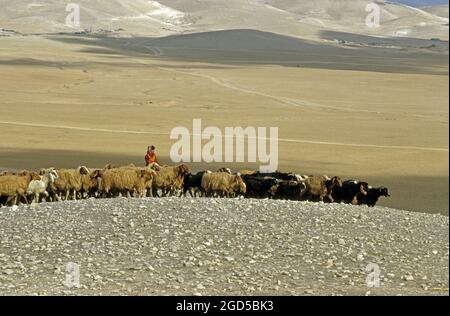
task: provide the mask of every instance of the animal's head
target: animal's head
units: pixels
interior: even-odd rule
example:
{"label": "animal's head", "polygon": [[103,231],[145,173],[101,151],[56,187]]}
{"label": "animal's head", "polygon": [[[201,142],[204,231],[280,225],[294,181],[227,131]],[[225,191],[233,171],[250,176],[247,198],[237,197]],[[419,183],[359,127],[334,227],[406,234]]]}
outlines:
{"label": "animal's head", "polygon": [[36,172],[29,172],[24,176],[28,177],[29,181],[40,180],[41,180],[41,176]]}
{"label": "animal's head", "polygon": [[90,179],[94,180],[100,178],[102,175],[102,170],[98,169],[96,169],[89,173],[89,175]]}
{"label": "animal's head", "polygon": [[78,172],[82,175],[88,175],[90,173],[88,168],[84,166],[81,166],[77,168]]}
{"label": "animal's head", "polygon": [[278,188],[278,180],[273,178],[271,178],[266,181],[268,181],[270,186],[269,193],[272,196],[276,195]]}
{"label": "animal's head", "polygon": [[147,182],[153,179],[156,174],[156,172],[152,170],[144,169],[139,171],[140,173],[141,179],[142,179]]}
{"label": "animal's head", "polygon": [[28,176],[31,172],[27,170],[23,170],[19,172],[18,175],[21,176]]}
{"label": "animal's head", "polygon": [[161,166],[156,163],[152,163],[150,164],[149,164],[147,168],[158,172],[161,170]]}
{"label": "animal's head", "polygon": [[99,187],[101,182],[102,172],[105,170],[97,169],[93,169],[95,170],[90,170],[90,173],[82,178],[83,184],[83,185],[85,188],[86,189],[94,189]]}
{"label": "animal's head", "polygon": [[300,188],[300,193],[302,193],[306,190],[306,186],[305,182],[301,181],[299,183],[298,181],[299,190]]}
{"label": "animal's head", "polygon": [[104,166],[103,170],[108,170],[116,168],[112,165],[112,164],[108,164]]}
{"label": "animal's head", "polygon": [[366,182],[360,182],[359,185],[359,190],[361,194],[366,195],[367,195],[367,194],[369,190],[369,184]]}
{"label": "animal's head", "polygon": [[38,173],[39,173],[39,175],[43,176],[49,173],[53,170],[54,171],[55,171],[57,170],[53,167],[49,168],[44,168],[40,169]]}
{"label": "animal's head", "polygon": [[97,179],[103,178],[105,174],[106,170],[96,170],[98,171],[94,173],[93,176]]}
{"label": "animal's head", "polygon": [[50,183],[54,183],[59,177],[57,172],[54,168],[50,168],[45,174],[44,176],[47,176],[49,180]]}
{"label": "animal's head", "polygon": [[184,175],[190,172],[189,168],[186,164],[182,164],[177,167],[179,175],[185,176]]}
{"label": "animal's head", "polygon": [[239,192],[242,193],[246,193],[246,185],[241,176],[240,175],[236,175],[238,176],[235,176],[235,183],[237,184]]}
{"label": "animal's head", "polygon": [[390,197],[390,195],[388,189],[389,188],[384,187],[380,187],[378,190],[380,194],[380,196],[389,197]]}
{"label": "animal's head", "polygon": [[222,168],[217,171],[220,173],[225,173],[232,174],[232,172],[230,168]]}
{"label": "animal's head", "polygon": [[343,185],[342,181],[340,177],[334,176],[336,177],[331,178],[331,181],[332,185],[339,187],[342,187]]}

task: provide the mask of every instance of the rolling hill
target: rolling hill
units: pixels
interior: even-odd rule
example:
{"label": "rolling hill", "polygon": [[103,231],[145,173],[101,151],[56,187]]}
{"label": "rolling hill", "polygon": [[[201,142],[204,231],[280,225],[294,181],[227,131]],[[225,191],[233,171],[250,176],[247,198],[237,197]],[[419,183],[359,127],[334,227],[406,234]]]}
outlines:
{"label": "rolling hill", "polygon": [[54,0],[42,0],[31,3],[23,0],[15,1],[0,0],[0,28],[11,29],[24,33],[61,32],[88,29],[104,29],[108,30],[123,29],[129,33],[154,36],[245,28],[317,40],[323,30],[378,36],[387,36],[448,39],[448,5],[446,16],[445,9],[428,8],[424,10],[390,2],[378,1],[381,11],[381,26],[377,28],[368,28],[365,23],[367,14],[366,7],[372,1],[364,0],[318,0],[314,1],[296,0],[250,0],[246,1],[236,0],[165,0],[155,1],[133,0],[113,0],[108,2],[96,0],[80,0],[81,12],[81,27],[75,29],[65,25],[66,12],[64,3]]}

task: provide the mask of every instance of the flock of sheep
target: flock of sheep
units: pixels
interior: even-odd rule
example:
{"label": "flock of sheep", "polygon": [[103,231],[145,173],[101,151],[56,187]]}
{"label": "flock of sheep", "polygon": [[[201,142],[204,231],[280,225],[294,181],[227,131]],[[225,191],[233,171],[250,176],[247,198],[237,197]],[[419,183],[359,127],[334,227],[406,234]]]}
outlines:
{"label": "flock of sheep", "polygon": [[119,196],[134,197],[184,196],[227,197],[266,198],[347,203],[356,205],[365,204],[373,207],[377,202],[380,196],[389,196],[388,189],[384,187],[376,188],[370,187],[366,182],[350,180],[343,181],[338,177],[329,178],[325,176],[303,176],[295,174],[278,172],[272,173],[262,173],[250,170],[242,170],[234,175],[229,168],[222,168],[216,172],[204,171],[192,175],[188,166],[184,164],[173,166],[161,166],[153,164],[144,168],[131,165],[119,167],[108,165],[101,169],[90,169],[84,166],[73,169],[42,169],[38,172],[24,171],[17,173],[5,171],[0,174],[0,207],[24,203],[48,201],[74,200],[89,198],[110,198]]}

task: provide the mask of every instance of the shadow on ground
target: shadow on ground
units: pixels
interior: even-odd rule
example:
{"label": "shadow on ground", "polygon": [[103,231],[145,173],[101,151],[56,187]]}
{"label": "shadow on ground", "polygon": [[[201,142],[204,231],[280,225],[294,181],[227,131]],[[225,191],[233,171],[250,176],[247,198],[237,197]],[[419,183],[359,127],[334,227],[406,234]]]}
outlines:
{"label": "shadow on ground", "polygon": [[[319,43],[273,33],[253,30],[227,30],[221,31],[176,35],[159,38],[147,37],[135,37],[129,38],[100,35],[51,35],[47,37],[53,40],[69,44],[83,45],[81,52],[92,54],[98,54],[109,58],[126,57],[153,58],[151,59],[190,62],[214,63],[224,65],[240,65],[245,64],[268,65],[279,65],[293,67],[370,71],[394,73],[424,73],[448,75],[448,42],[412,39],[380,39],[372,37],[333,32],[325,32],[321,35],[330,43]],[[351,42],[356,41],[361,44],[351,47],[347,45],[338,45],[339,41]],[[387,48],[396,45],[401,49]]]}

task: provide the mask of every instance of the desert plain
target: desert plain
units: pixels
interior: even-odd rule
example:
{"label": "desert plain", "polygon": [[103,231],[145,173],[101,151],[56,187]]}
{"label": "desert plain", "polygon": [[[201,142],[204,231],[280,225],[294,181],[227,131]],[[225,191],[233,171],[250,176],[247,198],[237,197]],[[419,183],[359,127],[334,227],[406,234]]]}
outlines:
{"label": "desert plain", "polygon": [[[319,43],[255,30],[233,30],[169,36],[161,38],[100,35],[44,34],[0,38],[0,168],[17,170],[50,167],[102,166],[108,163],[142,165],[147,145],[155,144],[162,163],[171,164],[169,152],[174,141],[168,137],[173,127],[182,126],[192,129],[192,120],[200,117],[205,127],[250,126],[279,127],[279,169],[304,174],[338,175],[346,179],[365,179],[375,186],[385,185],[390,189],[392,197],[381,201],[382,205],[403,209],[448,214],[448,112],[449,108],[448,81],[448,53],[418,48],[392,50],[381,47],[348,47],[334,43]],[[258,168],[258,164],[201,164],[190,164],[194,170],[229,166],[236,170],[244,168]]]}

